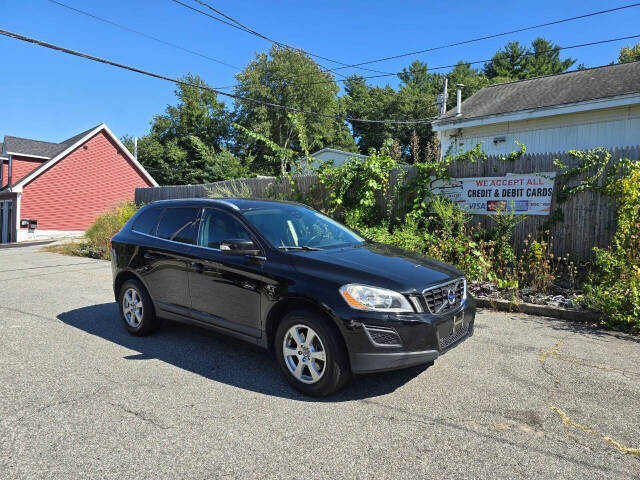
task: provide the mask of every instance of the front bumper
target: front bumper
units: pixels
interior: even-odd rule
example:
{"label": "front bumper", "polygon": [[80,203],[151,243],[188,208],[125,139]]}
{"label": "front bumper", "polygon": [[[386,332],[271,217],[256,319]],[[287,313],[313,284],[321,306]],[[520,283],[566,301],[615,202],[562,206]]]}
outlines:
{"label": "front bumper", "polygon": [[[459,344],[473,334],[475,315],[474,301],[470,298],[455,311],[442,315],[433,315],[428,313],[410,314],[381,314],[362,312],[354,317],[342,320],[346,330],[345,340],[348,348],[352,372],[358,374],[395,370],[433,362],[438,357]],[[395,331],[396,344],[379,344],[371,334],[378,327],[393,335]]]}

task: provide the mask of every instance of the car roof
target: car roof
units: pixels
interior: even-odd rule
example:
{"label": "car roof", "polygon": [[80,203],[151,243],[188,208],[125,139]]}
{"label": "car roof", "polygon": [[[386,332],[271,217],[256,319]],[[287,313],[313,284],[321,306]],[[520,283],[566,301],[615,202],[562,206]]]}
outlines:
{"label": "car roof", "polygon": [[213,199],[207,198],[186,198],[184,199],[176,199],[160,200],[152,202],[149,206],[170,206],[191,205],[214,206],[237,211],[243,211],[270,207],[276,205],[292,205],[310,208],[300,202],[281,201],[261,199],[235,198],[217,198]]}

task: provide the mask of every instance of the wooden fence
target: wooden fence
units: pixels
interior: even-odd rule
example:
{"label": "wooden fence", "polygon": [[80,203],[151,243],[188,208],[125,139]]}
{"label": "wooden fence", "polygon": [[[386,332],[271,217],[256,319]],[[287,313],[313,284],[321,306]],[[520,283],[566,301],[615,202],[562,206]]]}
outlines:
{"label": "wooden fence", "polygon": [[[564,221],[556,222],[550,230],[554,255],[563,256],[570,254],[573,259],[591,259],[593,246],[604,247],[609,245],[615,228],[617,203],[611,198],[594,191],[586,191],[570,197],[567,201],[561,204],[556,204],[557,193],[554,193],[551,209],[552,213],[559,206],[562,210]],[[212,190],[245,188],[253,198],[291,198],[291,187],[287,179],[265,178],[252,178],[239,180],[230,180],[211,184],[141,188],[135,190],[135,203],[149,203],[160,199],[208,197]],[[527,154],[513,162],[502,160],[496,157],[490,157],[484,162],[461,162],[453,164],[449,170],[452,177],[474,177],[503,176],[508,173],[557,172],[553,162],[556,158],[570,166],[577,166],[579,162],[567,153]],[[407,188],[391,188],[386,197],[378,196],[378,206],[381,214],[389,215],[391,219],[402,218],[411,202]],[[294,177],[297,189],[303,195],[308,195],[308,201],[313,207],[323,210],[328,206],[327,193],[318,183],[315,175]],[[514,229],[514,243],[517,249],[521,248],[529,235],[536,236],[549,216],[529,216]],[[389,185],[401,187],[409,185],[416,176],[415,168],[410,166],[392,171]],[[612,149],[613,158],[640,159],[640,146]],[[490,215],[473,215],[473,222],[483,228],[491,228],[494,222]]]}

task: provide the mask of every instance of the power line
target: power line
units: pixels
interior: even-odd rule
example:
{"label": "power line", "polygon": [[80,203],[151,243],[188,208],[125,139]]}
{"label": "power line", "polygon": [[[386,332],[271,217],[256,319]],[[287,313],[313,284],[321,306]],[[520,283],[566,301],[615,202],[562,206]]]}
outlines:
{"label": "power line", "polygon": [[117,23],[71,6],[60,2],[56,0],[46,0],[52,3],[75,12],[114,26],[121,29],[144,37],[157,42],[206,59],[239,71],[243,69],[201,53],[164,40],[158,38],[140,31],[131,28]]}
{"label": "power line", "polygon": [[[524,57],[550,53],[555,51],[572,49],[603,44],[632,39],[640,38],[640,34],[621,37],[573,45],[563,47],[561,46],[556,46],[547,50],[527,52],[515,57],[519,59]],[[319,84],[335,82],[345,82],[349,79],[335,80],[290,84],[290,86],[309,86]],[[399,75],[401,72],[366,76],[359,76],[359,78],[366,79],[373,79]],[[448,69],[456,67],[458,63],[454,64],[432,67],[428,67],[428,71]],[[481,64],[489,62],[493,59],[483,59],[485,60],[465,61],[460,62],[467,65]],[[213,87],[220,90],[234,88],[238,85],[230,85],[222,87]]]}
{"label": "power line", "polygon": [[[307,55],[344,66],[349,64],[342,62],[307,51],[300,48],[294,47],[282,42],[276,40],[258,32],[243,24],[234,18],[217,9],[203,0],[191,0],[213,11],[243,28],[248,32],[266,40],[276,44],[281,47],[300,51],[307,54]],[[361,69],[378,73],[390,73],[388,72],[366,68]]]}
{"label": "power line", "polygon": [[[347,68],[348,64],[301,49],[276,40],[272,38],[246,26],[237,20],[219,10],[207,3],[201,0],[193,0],[193,1],[233,22],[232,24],[220,18],[202,11],[187,4],[179,0],[170,0],[175,3],[225,24],[246,32],[284,48],[299,51],[316,58],[334,63],[342,66],[342,67],[331,69],[323,66],[324,71],[330,71],[339,75],[344,76],[339,73],[334,71],[340,69]],[[357,67],[363,70],[378,73],[384,73],[388,74],[389,72],[363,67]],[[300,76],[305,76],[308,74],[304,74]]]}
{"label": "power line", "polygon": [[[171,1],[193,11],[217,21],[237,29],[241,31],[255,35],[268,41],[272,43],[281,44],[263,35],[246,28],[241,24],[237,24],[231,23],[225,20],[218,17],[202,11],[183,2],[179,0],[171,0]],[[317,65],[325,72],[330,71],[330,69],[319,64]],[[336,74],[346,79],[346,76],[338,72]]]}
{"label": "power line", "polygon": [[[117,23],[71,6],[55,0],[46,0],[52,3],[75,12],[114,26],[121,29],[144,37],[160,43],[186,52],[209,60],[214,62],[234,69],[242,72],[242,68],[235,66],[201,53],[161,39],[145,33]],[[343,74],[337,74],[345,78],[346,78]],[[323,70],[328,71],[328,67]]]}
{"label": "power line", "polygon": [[341,67],[337,67],[331,70],[332,71],[361,66],[420,54],[462,45],[522,32],[535,29],[559,24],[595,16],[640,6],[640,2],[598,11],[535,25],[521,28],[505,32],[489,35],[429,48],[386,57],[347,65]]}
{"label": "power line", "polygon": [[244,101],[270,107],[303,114],[352,122],[384,124],[411,125],[429,123],[438,116],[427,118],[408,120],[402,120],[382,119],[378,120],[366,119],[362,119],[351,117],[343,117],[319,112],[315,112],[242,96],[221,91],[207,86],[195,84],[187,81],[148,71],[70,49],[12,32],[0,29],[0,35],[1,35],[61,52],[119,68],[173,83],[209,91],[236,100]]}

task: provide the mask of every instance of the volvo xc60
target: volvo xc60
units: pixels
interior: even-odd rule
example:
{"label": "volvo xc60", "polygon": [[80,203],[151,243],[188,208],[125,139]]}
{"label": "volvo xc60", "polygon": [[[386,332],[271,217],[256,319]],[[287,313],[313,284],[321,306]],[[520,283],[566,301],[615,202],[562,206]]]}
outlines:
{"label": "volvo xc60", "polygon": [[246,199],[185,199],[155,202],[140,209],[112,239],[112,265],[114,291],[124,325],[131,334],[143,336],[152,332],[166,319],[199,325],[243,339],[274,351],[286,379],[296,388],[309,395],[320,396],[331,394],[342,387],[353,374],[377,372],[430,363],[473,333],[475,310],[462,273],[453,267],[420,255],[364,239],[357,233],[302,204]]}

